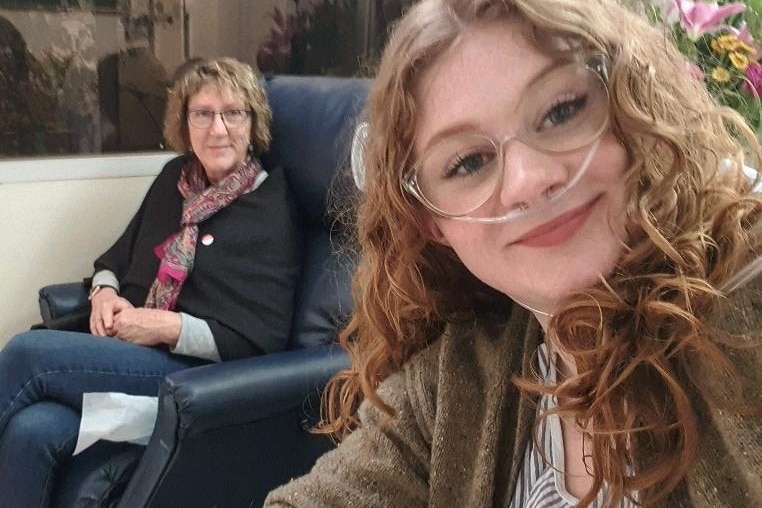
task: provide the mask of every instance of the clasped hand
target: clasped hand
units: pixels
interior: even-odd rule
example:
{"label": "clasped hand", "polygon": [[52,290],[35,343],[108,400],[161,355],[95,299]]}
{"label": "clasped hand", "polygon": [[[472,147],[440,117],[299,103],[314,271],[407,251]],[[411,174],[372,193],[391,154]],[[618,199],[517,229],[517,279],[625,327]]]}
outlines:
{"label": "clasped hand", "polygon": [[157,309],[137,308],[124,298],[117,295],[116,291],[110,288],[104,288],[93,297],[91,302],[90,329],[94,335],[114,337],[137,344],[151,346],[166,344],[173,346],[177,343],[181,327],[181,319],[178,313]]}

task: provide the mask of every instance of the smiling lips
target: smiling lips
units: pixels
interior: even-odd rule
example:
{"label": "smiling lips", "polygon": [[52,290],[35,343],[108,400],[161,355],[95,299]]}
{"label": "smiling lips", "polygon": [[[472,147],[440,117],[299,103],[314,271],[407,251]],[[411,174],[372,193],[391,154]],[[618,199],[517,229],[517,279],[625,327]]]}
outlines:
{"label": "smiling lips", "polygon": [[597,202],[599,198],[597,198],[581,206],[567,212],[543,224],[528,231],[512,244],[538,248],[549,247],[553,247],[564,243],[575,235],[584,224],[591,213],[593,207]]}

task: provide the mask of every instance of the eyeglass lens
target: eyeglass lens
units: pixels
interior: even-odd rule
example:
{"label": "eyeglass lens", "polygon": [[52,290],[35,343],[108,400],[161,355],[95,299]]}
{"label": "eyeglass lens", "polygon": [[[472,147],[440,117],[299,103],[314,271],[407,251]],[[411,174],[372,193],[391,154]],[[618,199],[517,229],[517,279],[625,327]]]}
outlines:
{"label": "eyeglass lens", "polygon": [[[459,134],[441,141],[425,153],[416,166],[415,179],[419,193],[434,208],[448,215],[468,215],[473,217],[492,216],[500,211],[483,209],[485,204],[495,192],[498,185],[511,177],[511,168],[504,169],[504,152],[512,142],[518,141],[539,151],[552,154],[568,152],[583,148],[598,139],[608,124],[609,104],[607,89],[601,75],[589,66],[576,62],[553,69],[527,90],[519,101],[517,110],[506,114],[516,119],[515,134],[499,141],[482,133]],[[574,175],[569,175],[569,180],[574,180]]]}
{"label": "eyeglass lens", "polygon": [[202,128],[208,128],[213,122],[216,115],[220,115],[224,124],[228,127],[238,127],[244,124],[246,119],[248,118],[249,112],[245,110],[235,109],[221,111],[203,110],[190,110],[188,113],[188,119],[190,124],[195,127]]}

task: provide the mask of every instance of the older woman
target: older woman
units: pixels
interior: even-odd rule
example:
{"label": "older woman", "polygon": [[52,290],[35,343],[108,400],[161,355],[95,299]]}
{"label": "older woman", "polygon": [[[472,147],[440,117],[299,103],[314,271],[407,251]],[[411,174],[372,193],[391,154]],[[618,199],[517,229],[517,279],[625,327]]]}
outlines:
{"label": "older woman", "polygon": [[76,440],[83,393],[116,391],[139,395],[155,395],[160,380],[170,372],[211,362],[241,358],[283,349],[289,333],[293,292],[299,272],[296,216],[282,171],[264,172],[256,156],[270,144],[270,111],[256,75],[247,64],[224,58],[192,64],[172,87],[165,120],[165,136],[171,148],[185,154],[169,162],[156,179],[124,233],[108,251],[96,260],[91,293],[90,334],[55,331],[34,331],[15,336],[0,354],[0,506],[46,506],[57,463],[72,454]]}
{"label": "older woman", "polygon": [[421,0],[399,22],[382,60],[369,102],[365,192],[357,220],[362,256],[355,281],[356,313],[341,338],[352,358],[352,367],[338,376],[327,394],[329,413],[325,428],[346,437],[338,448],[319,460],[311,473],[271,494],[266,506],[311,507],[617,507],[639,506],[702,507],[762,506],[762,256],[762,199],[743,170],[744,162],[759,167],[758,142],[738,114],[718,106],[688,72],[682,55],[657,32],[613,0]]}

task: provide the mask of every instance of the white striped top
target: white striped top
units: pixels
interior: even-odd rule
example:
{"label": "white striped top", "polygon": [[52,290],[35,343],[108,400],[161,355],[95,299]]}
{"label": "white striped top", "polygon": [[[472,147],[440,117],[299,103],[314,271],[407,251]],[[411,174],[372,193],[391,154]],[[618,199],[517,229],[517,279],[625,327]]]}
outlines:
{"label": "white striped top", "polygon": [[[538,429],[537,442],[542,449],[538,449],[533,439],[529,442],[524,457],[522,468],[519,474],[515,493],[508,508],[567,508],[576,506],[579,500],[566,491],[563,471],[564,455],[562,431],[558,415],[548,415]],[[539,370],[543,379],[552,385],[556,380],[556,373],[554,363],[549,361],[547,346],[543,343],[538,347]],[[557,405],[555,396],[543,395],[540,400],[538,411],[543,412]],[[604,506],[604,491],[602,490],[589,508],[598,508]],[[636,508],[632,502],[626,499],[620,503],[619,508]]]}

